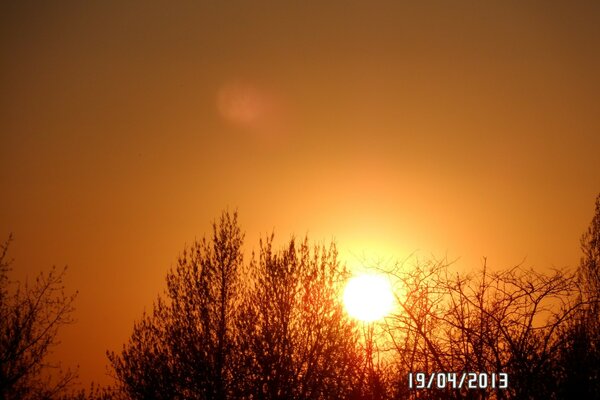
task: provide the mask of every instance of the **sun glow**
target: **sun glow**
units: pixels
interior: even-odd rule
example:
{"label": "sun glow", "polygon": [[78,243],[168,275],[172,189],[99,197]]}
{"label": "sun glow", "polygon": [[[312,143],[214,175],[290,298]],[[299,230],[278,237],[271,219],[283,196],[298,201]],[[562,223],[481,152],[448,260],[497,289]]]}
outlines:
{"label": "sun glow", "polygon": [[384,275],[360,275],[351,279],[346,286],[344,293],[344,302],[347,312],[354,318],[367,322],[371,322],[383,318],[392,310],[394,299],[390,282]]}

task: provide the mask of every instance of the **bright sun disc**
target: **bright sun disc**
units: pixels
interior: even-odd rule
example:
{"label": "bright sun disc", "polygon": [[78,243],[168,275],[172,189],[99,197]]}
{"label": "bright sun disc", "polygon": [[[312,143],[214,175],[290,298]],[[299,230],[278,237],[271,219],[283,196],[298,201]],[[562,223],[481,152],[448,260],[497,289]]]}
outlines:
{"label": "bright sun disc", "polygon": [[351,279],[346,286],[344,293],[344,303],[347,310],[350,315],[355,318],[367,322],[375,321],[382,318],[389,313],[392,309],[394,299],[390,283],[387,278],[381,275],[361,275]]}

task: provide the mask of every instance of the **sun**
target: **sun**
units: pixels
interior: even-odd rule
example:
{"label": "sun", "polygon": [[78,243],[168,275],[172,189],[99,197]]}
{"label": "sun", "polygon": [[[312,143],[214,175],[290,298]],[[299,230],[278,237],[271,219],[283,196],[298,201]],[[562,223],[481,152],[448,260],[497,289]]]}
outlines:
{"label": "sun", "polygon": [[360,275],[351,279],[346,286],[343,298],[346,309],[350,316],[366,322],[370,322],[378,320],[386,316],[392,310],[394,298],[389,280],[384,275],[372,275]]}

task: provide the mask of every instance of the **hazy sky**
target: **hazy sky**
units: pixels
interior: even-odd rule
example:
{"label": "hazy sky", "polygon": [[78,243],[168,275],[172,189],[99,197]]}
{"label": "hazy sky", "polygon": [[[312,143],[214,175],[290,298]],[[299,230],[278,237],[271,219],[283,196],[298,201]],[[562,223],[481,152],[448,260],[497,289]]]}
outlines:
{"label": "hazy sky", "polygon": [[307,233],[318,242],[335,238],[344,257],[354,266],[361,254],[393,261],[416,251],[421,257],[449,255],[462,268],[478,268],[484,255],[492,267],[507,267],[523,261],[530,267],[576,266],[579,258],[579,238],[592,218],[594,199],[600,187],[600,2],[417,2],[297,2],[285,1],[169,2],[75,1],[43,6],[29,2],[2,2],[0,13],[0,237],[16,236],[11,251],[16,277],[30,276],[53,265],[69,265],[67,287],[78,292],[76,323],[64,330],[56,354],[67,365],[80,364],[82,381],[105,381],[105,349],[119,350],[131,332],[132,325],[163,288],[165,274],[185,244],[203,236],[223,208],[238,209],[249,247],[256,247],[258,236],[274,230],[283,239]]}

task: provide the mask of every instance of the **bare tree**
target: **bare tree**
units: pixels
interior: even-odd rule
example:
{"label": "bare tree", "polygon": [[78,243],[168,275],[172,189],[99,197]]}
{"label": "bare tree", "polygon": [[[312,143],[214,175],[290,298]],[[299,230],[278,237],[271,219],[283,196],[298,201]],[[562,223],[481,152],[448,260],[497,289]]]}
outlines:
{"label": "bare tree", "polygon": [[[293,238],[287,247],[279,251],[272,250],[273,236],[261,243],[259,257],[244,265],[241,248],[243,236],[237,224],[237,216],[224,213],[218,225],[214,223],[212,241],[205,240],[184,251],[177,264],[167,275],[167,291],[155,303],[151,314],[146,314],[134,326],[133,334],[120,353],[108,353],[118,382],[116,389],[130,399],[353,399],[384,398],[380,396],[369,396],[379,375],[367,374],[367,364],[356,323],[348,318],[341,303],[341,291],[349,273],[339,262],[335,245],[310,247],[307,239],[298,245]],[[385,393],[384,385],[378,382],[381,387],[378,393]]]}
{"label": "bare tree", "polygon": [[[395,279],[404,287],[403,294],[398,296],[400,310],[388,319],[388,332],[397,354],[398,369],[403,374],[410,372],[466,372],[509,373],[510,384],[507,390],[463,391],[446,389],[426,391],[428,398],[547,398],[553,389],[553,371],[555,355],[562,343],[560,332],[567,325],[580,305],[575,298],[576,286],[571,273],[556,270],[553,274],[545,274],[519,267],[491,273],[484,266],[478,273],[463,275],[451,272],[445,262],[432,262],[405,269],[397,268],[391,271]],[[406,395],[418,396],[418,392],[404,390]],[[401,384],[406,385],[406,377],[400,376]]]}
{"label": "bare tree", "polygon": [[119,354],[112,352],[108,354],[121,390],[133,399],[224,399],[228,397],[233,376],[231,358],[234,351],[232,326],[240,284],[240,270],[243,260],[241,248],[244,239],[237,222],[237,213],[224,212],[218,224],[213,222],[212,239],[196,242],[180,256],[176,267],[167,273],[167,287],[164,299],[160,297],[154,305],[153,312],[135,324],[132,336]]}
{"label": "bare tree", "polygon": [[559,398],[600,398],[600,195],[598,195],[595,204],[595,212],[588,229],[581,237],[581,246],[582,256],[577,272],[578,283],[580,287],[580,298],[582,305],[573,319],[569,320],[569,326],[562,331],[563,340],[556,366]]}
{"label": "bare tree", "polygon": [[399,308],[385,319],[385,330],[388,339],[387,347],[395,352],[392,361],[395,365],[396,382],[395,387],[396,397],[409,398],[418,398],[422,395],[432,399],[439,398],[444,398],[445,394],[438,391],[426,390],[409,390],[407,377],[409,372],[420,372],[429,373],[439,371],[448,371],[449,363],[445,356],[447,350],[444,345],[443,340],[445,336],[444,327],[440,322],[443,317],[445,294],[439,290],[439,279],[447,265],[443,262],[430,261],[422,262],[417,260],[414,264],[402,263],[390,268],[377,267],[380,271],[388,274],[394,284],[394,292]]}
{"label": "bare tree", "polygon": [[[583,282],[583,271],[574,274],[562,269],[543,274],[520,266],[491,272],[485,261],[482,269],[469,273],[456,273],[445,260],[399,264],[390,269],[378,269],[389,274],[394,286],[398,308],[380,325],[360,325],[348,318],[341,303],[341,292],[350,274],[338,261],[336,247],[310,246],[307,239],[299,243],[293,239],[282,249],[273,249],[273,235],[261,242],[258,254],[247,264],[243,264],[242,247],[243,236],[237,224],[237,214],[223,213],[219,223],[214,223],[212,238],[195,243],[181,255],[176,266],[168,272],[166,294],[158,298],[151,312],[135,323],[132,336],[120,353],[108,353],[118,382],[115,393],[131,399],[384,399],[388,398],[469,399],[530,399],[565,398],[570,393],[581,393],[591,399],[598,392],[565,388],[589,384],[581,379],[597,379],[593,373],[577,373],[577,357],[581,357],[593,372],[598,364],[593,352],[598,342],[589,329],[593,290]],[[489,387],[485,390],[447,389],[409,390],[407,380],[408,372],[465,372],[508,373],[510,383],[506,389]],[[588,233],[584,243],[598,243],[588,239],[596,233]],[[106,391],[97,398],[107,398]]]}
{"label": "bare tree", "polygon": [[582,294],[584,299],[589,305],[587,309],[589,319],[588,323],[594,323],[593,329],[599,330],[600,318],[600,194],[596,197],[595,208],[595,212],[587,231],[581,236],[581,250],[583,254],[580,263],[578,270],[579,279],[582,286]]}
{"label": "bare tree", "polygon": [[76,377],[75,372],[66,370],[52,376],[48,371],[59,369],[60,365],[47,362],[47,357],[54,345],[58,344],[57,335],[61,327],[72,322],[73,303],[77,294],[66,295],[64,291],[63,280],[66,269],[59,271],[53,268],[47,273],[40,274],[32,284],[9,281],[9,274],[11,261],[7,259],[7,252],[12,236],[0,246],[0,398],[5,400],[14,399],[51,399],[60,397]]}
{"label": "bare tree", "polygon": [[338,261],[336,248],[333,244],[328,248],[317,246],[311,249],[307,239],[298,244],[293,238],[285,249],[276,252],[272,248],[273,235],[265,241],[261,242],[259,258],[251,264],[253,283],[242,306],[242,313],[238,321],[239,333],[238,347],[242,355],[240,360],[243,383],[239,398],[280,399],[328,399],[361,398],[366,391],[364,387],[364,373],[365,359],[358,346],[358,333],[356,324],[347,318],[340,301],[341,291],[349,273]]}

